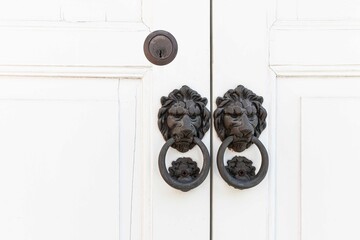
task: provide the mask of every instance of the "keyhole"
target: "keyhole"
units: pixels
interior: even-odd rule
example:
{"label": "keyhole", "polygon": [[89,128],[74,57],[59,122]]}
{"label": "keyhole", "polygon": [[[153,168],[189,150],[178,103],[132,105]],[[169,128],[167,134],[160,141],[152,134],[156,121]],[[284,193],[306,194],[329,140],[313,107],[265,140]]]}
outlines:
{"label": "keyhole", "polygon": [[171,42],[166,42],[170,40],[168,39],[164,37],[157,37],[151,41],[150,44],[153,44],[149,47],[151,47],[150,51],[153,56],[154,57],[159,60],[163,60],[169,57],[169,54],[171,54],[172,48]]}
{"label": "keyhole", "polygon": [[181,173],[181,174],[183,177],[187,177],[188,175],[188,174],[186,170],[183,170]]}
{"label": "keyhole", "polygon": [[147,59],[152,63],[158,65],[165,65],[171,62],[175,57],[177,53],[177,46],[176,39],[169,33],[165,31],[159,30],[149,34],[144,43],[144,52]]}

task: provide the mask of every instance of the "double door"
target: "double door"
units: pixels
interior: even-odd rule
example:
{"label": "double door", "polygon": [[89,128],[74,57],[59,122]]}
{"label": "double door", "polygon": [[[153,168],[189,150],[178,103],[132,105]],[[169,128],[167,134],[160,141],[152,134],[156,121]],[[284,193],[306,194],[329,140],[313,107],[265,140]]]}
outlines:
{"label": "double door", "polygon": [[[0,239],[13,240],[44,239],[91,240],[163,240],[167,239],[226,240],[233,239],[264,240],[357,239],[356,218],[359,212],[356,174],[360,159],[357,138],[360,132],[359,117],[359,47],[358,15],[354,12],[360,4],[351,0],[347,6],[340,1],[305,0],[251,1],[207,1],[121,0],[97,1],[20,0],[0,2],[0,225]],[[208,100],[207,106],[212,117],[217,107],[216,98],[221,97],[230,89],[243,85],[264,98],[263,107],[267,110],[266,127],[259,138],[268,151],[270,163],[266,178],[254,188],[240,190],[229,186],[220,175],[216,162],[217,153],[222,142],[214,128],[214,117],[202,140],[209,152],[212,166],[204,183],[185,193],[169,186],[158,171],[158,156],[165,141],[158,127],[158,114],[162,97],[184,85],[190,87]],[[159,29],[173,33],[178,43],[178,55],[169,65],[154,66],[144,57],[143,44],[147,34]],[[184,154],[170,147],[166,156],[167,166],[178,157],[190,157],[202,167],[202,152],[196,147]],[[253,146],[240,154],[252,160],[257,170],[261,167],[261,157],[257,147]],[[239,154],[226,149],[226,158]],[[326,11],[320,6],[329,6]]]}

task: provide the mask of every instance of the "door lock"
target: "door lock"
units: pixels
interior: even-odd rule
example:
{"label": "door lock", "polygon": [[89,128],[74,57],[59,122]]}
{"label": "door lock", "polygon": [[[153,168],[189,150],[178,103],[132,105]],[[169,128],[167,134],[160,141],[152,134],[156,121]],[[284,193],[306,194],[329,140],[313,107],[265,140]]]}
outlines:
{"label": "door lock", "polygon": [[149,34],[145,40],[144,45],[144,52],[147,59],[152,63],[156,65],[165,65],[173,61],[177,54],[178,47],[177,42],[174,36],[170,33],[162,30],[158,30],[153,32]]}

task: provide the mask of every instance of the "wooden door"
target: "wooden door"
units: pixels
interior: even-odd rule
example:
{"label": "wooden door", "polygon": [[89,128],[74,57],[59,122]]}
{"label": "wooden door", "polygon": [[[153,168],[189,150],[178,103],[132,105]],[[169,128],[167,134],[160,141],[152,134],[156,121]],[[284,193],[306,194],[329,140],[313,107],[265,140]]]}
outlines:
{"label": "wooden door", "polygon": [[[244,2],[215,0],[213,9],[214,75],[213,96],[222,96],[227,90],[242,84],[265,98],[264,105],[268,112],[268,126],[260,138],[267,147],[270,157],[270,167],[267,178],[255,188],[239,191],[225,184],[214,167],[213,172],[213,239],[284,240],[313,240],[358,239],[357,216],[360,211],[358,201],[360,195],[357,185],[357,175],[360,157],[358,151],[360,146],[357,138],[360,134],[359,69],[360,49],[358,45],[360,39],[358,23],[360,5],[358,1],[320,0],[298,0],[258,1]],[[259,167],[259,157],[256,149],[249,149],[245,154],[251,157]],[[220,140],[214,136],[213,143],[213,154],[216,154]]]}
{"label": "wooden door", "polygon": [[[210,185],[209,178],[194,191],[183,193],[170,187],[162,180],[157,167],[157,158],[164,141],[157,125],[157,114],[160,107],[160,98],[169,94],[173,89],[188,85],[205,97],[210,97],[210,5],[208,1],[179,1],[170,3],[162,0],[97,0],[91,1],[75,0],[36,0],[26,0],[0,2],[0,146],[0,239],[14,240],[37,239],[98,240],[139,239],[187,239],[208,240],[210,233]],[[166,67],[152,66],[143,55],[143,43],[148,33],[160,29],[170,31],[178,41],[179,51],[175,60]],[[168,151],[169,160],[181,156],[175,151]],[[188,154],[201,158],[200,150],[196,149]],[[209,147],[209,132],[202,141]]]}
{"label": "wooden door", "polygon": [[[216,166],[216,158],[221,142],[215,131],[213,133],[213,184],[213,216],[212,231],[214,240],[246,239],[251,240],[266,240],[270,234],[272,219],[269,219],[273,202],[272,195],[274,188],[272,183],[274,158],[272,144],[274,124],[274,114],[272,110],[274,83],[271,72],[268,66],[268,28],[270,24],[268,12],[268,7],[272,5],[267,1],[254,1],[244,2],[215,0],[213,10],[213,109],[217,109],[216,98],[221,97],[230,89],[235,89],[238,85],[242,85],[264,98],[263,106],[268,110],[267,127],[261,134],[260,139],[268,150],[270,158],[270,168],[266,178],[256,187],[245,190],[241,190],[231,187],[222,179]],[[256,147],[252,146],[241,154],[227,150],[225,158],[230,159],[236,155],[247,156],[258,170],[260,165],[260,154]]]}
{"label": "wooden door", "polygon": [[[81,1],[18,0],[0,2],[0,238],[12,240],[35,239],[112,239],[186,239],[209,240],[246,239],[253,240],[357,239],[356,218],[359,211],[356,173],[358,168],[359,102],[359,5],[357,1],[323,0],[219,1],[189,1],[137,0]],[[183,193],[168,186],[160,176],[157,165],[158,154],[164,141],[157,127],[157,115],[161,97],[186,84],[211,101],[208,107],[214,111],[216,97],[241,84],[265,98],[264,105],[268,112],[267,127],[260,137],[270,155],[269,173],[262,183],[254,188],[240,191],[228,186],[220,176],[213,157],[212,174],[196,189]],[[167,30],[175,36],[179,45],[178,55],[172,64],[161,67],[152,65],[145,59],[142,47],[145,36],[157,29]],[[221,142],[213,129],[212,140],[208,132],[203,140],[215,157]],[[258,151],[253,146],[244,154],[253,160],[258,169],[260,164]],[[177,151],[169,150],[168,160],[182,156]],[[201,158],[200,151],[196,149],[187,154],[197,159]]]}
{"label": "wooden door", "polygon": [[[270,60],[271,66],[277,75],[277,93],[276,180],[276,214],[277,218],[276,225],[277,239],[332,239],[346,238],[351,239],[360,238],[356,228],[357,216],[360,210],[358,203],[359,193],[357,186],[356,173],[359,166],[359,142],[357,138],[360,132],[360,126],[357,120],[360,115],[359,106],[359,91],[360,87],[359,76],[359,30],[357,26],[360,5],[358,1],[313,1],[301,0],[296,4],[291,1],[278,1],[278,18],[271,30]],[[339,164],[344,164],[349,168],[344,172],[338,172],[341,168]]]}

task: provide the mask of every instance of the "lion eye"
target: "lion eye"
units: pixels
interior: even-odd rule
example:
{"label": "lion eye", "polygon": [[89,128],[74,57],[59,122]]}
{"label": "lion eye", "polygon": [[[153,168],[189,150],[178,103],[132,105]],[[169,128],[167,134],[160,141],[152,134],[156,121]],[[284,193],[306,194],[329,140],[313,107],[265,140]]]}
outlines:
{"label": "lion eye", "polygon": [[255,114],[255,112],[251,111],[250,111],[247,113],[248,117],[253,117]]}
{"label": "lion eye", "polygon": [[196,119],[197,115],[193,114],[194,115],[190,115],[191,120],[192,119]]}
{"label": "lion eye", "polygon": [[239,115],[235,113],[233,113],[229,115],[233,118],[237,118]]}

